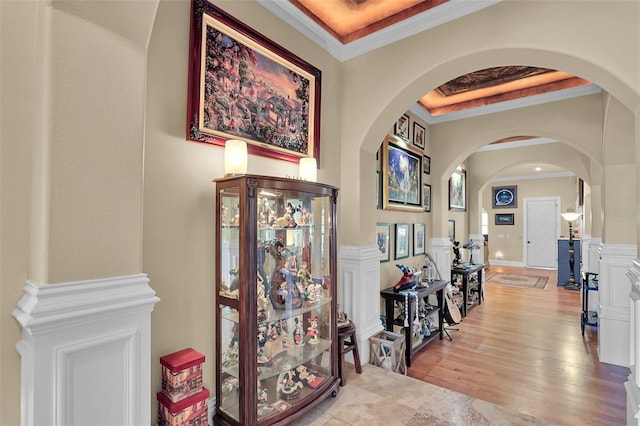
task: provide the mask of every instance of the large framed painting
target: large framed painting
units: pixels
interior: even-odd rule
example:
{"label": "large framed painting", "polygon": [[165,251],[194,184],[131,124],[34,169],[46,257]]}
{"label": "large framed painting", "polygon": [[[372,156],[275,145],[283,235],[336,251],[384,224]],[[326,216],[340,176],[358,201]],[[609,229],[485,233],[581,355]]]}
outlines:
{"label": "large framed painting", "polygon": [[187,139],[223,146],[228,139],[240,139],[246,141],[249,153],[296,162],[303,157],[315,157],[319,164],[320,142],[320,107],[321,71],[205,0],[192,0],[187,118]]}
{"label": "large framed painting", "polygon": [[377,223],[376,232],[376,236],[377,244],[379,251],[379,256],[380,263],[388,262],[390,259],[390,245],[391,225],[388,223]]}
{"label": "large framed painting", "polygon": [[516,184],[511,186],[494,187],[492,188],[493,202],[493,208],[517,208],[517,188]]}
{"label": "large framed painting", "polygon": [[466,171],[458,169],[452,173],[449,182],[449,210],[456,211],[466,211]]}
{"label": "large framed painting", "polygon": [[383,143],[381,159],[382,163],[382,174],[383,208],[388,210],[419,211],[423,210],[422,199],[422,155],[411,149],[407,144],[395,141],[392,137],[387,137]]}

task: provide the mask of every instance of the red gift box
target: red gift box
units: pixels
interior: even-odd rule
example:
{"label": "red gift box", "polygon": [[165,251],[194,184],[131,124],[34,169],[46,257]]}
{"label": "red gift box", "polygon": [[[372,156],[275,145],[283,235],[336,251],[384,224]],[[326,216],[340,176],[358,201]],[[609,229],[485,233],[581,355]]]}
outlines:
{"label": "red gift box", "polygon": [[158,408],[158,426],[208,425],[208,403],[209,391],[203,387],[201,391],[177,402],[172,402],[164,392],[157,392]]}
{"label": "red gift box", "polygon": [[160,362],[162,366],[162,387],[161,389],[172,402],[176,402],[188,397],[201,391],[203,387],[202,365],[205,360],[205,356],[191,348],[187,348],[161,357]]}

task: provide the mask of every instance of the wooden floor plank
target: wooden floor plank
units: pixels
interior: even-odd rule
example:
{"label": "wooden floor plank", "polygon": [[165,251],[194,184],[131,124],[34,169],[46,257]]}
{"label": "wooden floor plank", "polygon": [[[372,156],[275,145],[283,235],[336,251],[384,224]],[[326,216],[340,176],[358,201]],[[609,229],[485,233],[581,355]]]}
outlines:
{"label": "wooden floor plank", "polygon": [[630,369],[597,362],[597,329],[588,326],[583,337],[580,328],[581,293],[556,286],[557,278],[555,271],[493,266],[490,271],[549,276],[549,283],[546,290],[516,288],[487,284],[483,304],[472,309],[458,326],[460,331],[451,333],[453,340],[434,341],[415,356],[407,374],[415,378],[532,415],[561,425],[626,425],[626,396],[624,385]]}

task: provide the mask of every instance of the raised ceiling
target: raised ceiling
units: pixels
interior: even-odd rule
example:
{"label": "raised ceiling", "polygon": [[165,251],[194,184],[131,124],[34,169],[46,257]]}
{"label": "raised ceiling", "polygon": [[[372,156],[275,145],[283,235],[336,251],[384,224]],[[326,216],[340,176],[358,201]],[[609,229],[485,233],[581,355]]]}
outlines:
{"label": "raised ceiling", "polygon": [[[258,0],[263,5],[281,17],[322,46],[340,60],[345,60],[414,34],[461,17],[497,3],[502,0],[477,0],[472,2],[452,0],[292,0],[286,1]],[[427,93],[416,94],[417,104],[411,110],[430,124],[563,99],[594,93],[601,90],[588,81],[561,71],[532,67],[519,64],[505,64],[505,66],[479,70],[453,79]]]}

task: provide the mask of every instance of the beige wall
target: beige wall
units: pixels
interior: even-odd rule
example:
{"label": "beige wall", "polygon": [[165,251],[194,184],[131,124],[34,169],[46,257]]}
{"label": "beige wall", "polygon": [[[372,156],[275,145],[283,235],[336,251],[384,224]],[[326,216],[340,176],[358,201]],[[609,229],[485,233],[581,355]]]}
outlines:
{"label": "beige wall", "polygon": [[[489,255],[490,259],[513,262],[524,262],[523,253],[523,239],[524,231],[523,224],[524,198],[531,197],[560,197],[560,211],[564,213],[569,207],[575,209],[576,205],[577,193],[576,176],[570,177],[563,177],[492,182],[483,192],[482,201],[484,210],[488,213],[489,227]],[[512,186],[517,185],[517,208],[493,208],[492,197],[494,186]],[[514,225],[495,225],[495,217],[496,213],[514,213]],[[568,225],[565,221],[561,221],[561,235],[568,236]]]}
{"label": "beige wall", "polygon": [[[160,388],[160,372],[156,361],[160,356],[189,346],[205,354],[204,385],[211,390],[215,389],[215,304],[214,281],[215,193],[213,180],[223,176],[223,149],[212,145],[185,141],[186,97],[190,2],[162,1],[159,6],[149,48],[145,158],[143,270],[148,273],[153,287],[162,301],[156,305],[152,317],[153,347],[152,391]],[[340,64],[325,52],[252,2],[223,1],[216,4],[276,42],[283,45],[322,70],[322,92],[321,167],[318,175],[319,181],[339,186],[339,169],[340,162],[339,141],[340,113],[339,86]],[[297,176],[297,164],[273,160],[265,157],[249,156],[248,173],[278,176]]]}
{"label": "beige wall", "polygon": [[[153,365],[160,354],[189,345],[207,354],[206,385],[213,388],[212,180],[222,174],[220,149],[184,141],[186,75],[189,1],[163,1],[155,14],[157,2],[4,1],[0,2],[2,52],[2,145],[0,153],[1,279],[0,425],[19,424],[20,361],[15,349],[21,333],[12,315],[27,278],[47,283],[146,272],[162,300],[153,311]],[[590,79],[615,97],[628,111],[637,111],[640,90],[638,2],[614,1],[562,2],[502,2],[470,16],[340,64],[321,49],[252,1],[215,2],[235,16],[323,70],[322,165],[318,179],[341,187],[339,221],[341,243],[353,245],[374,245],[375,151],[394,120],[427,91],[463,73],[492,66],[523,63],[559,69]],[[432,158],[432,211],[428,236],[446,236],[446,183],[452,168],[479,147],[502,137],[526,134],[555,137],[570,144],[595,162],[602,153],[603,117],[590,99],[575,99],[572,108],[545,118],[543,106],[524,112],[494,114],[449,125],[430,126],[428,144]],[[252,156],[250,172],[282,175],[295,174],[295,166]],[[604,178],[608,184],[634,175],[636,168],[618,164]],[[635,145],[640,143],[637,130],[623,128],[621,136]],[[591,197],[598,201],[615,192],[611,184]],[[502,21],[500,38],[485,30]],[[617,229],[611,236],[611,243],[627,242]],[[159,388],[158,369],[153,370],[152,392]],[[601,26],[593,32],[594,16]],[[575,107],[586,114],[571,114]]]}

